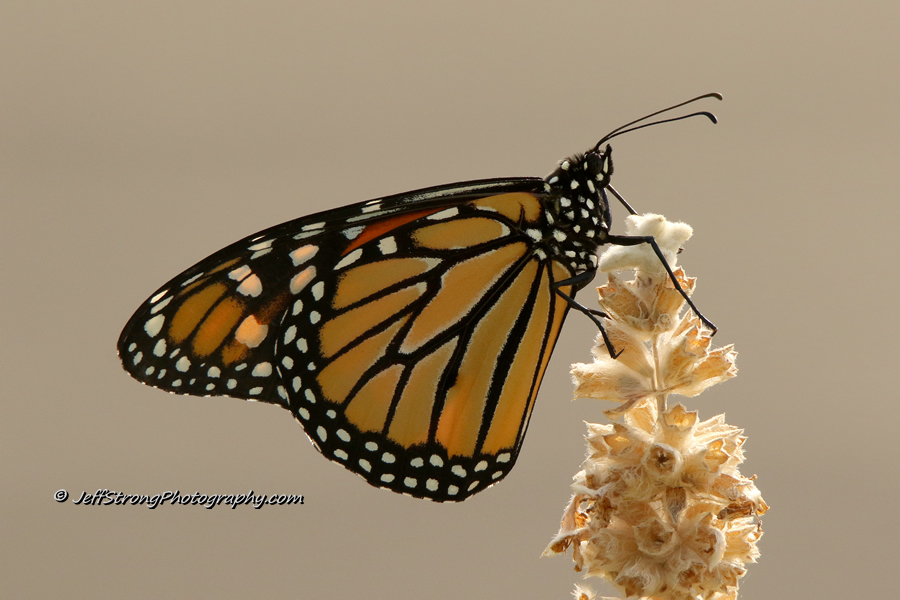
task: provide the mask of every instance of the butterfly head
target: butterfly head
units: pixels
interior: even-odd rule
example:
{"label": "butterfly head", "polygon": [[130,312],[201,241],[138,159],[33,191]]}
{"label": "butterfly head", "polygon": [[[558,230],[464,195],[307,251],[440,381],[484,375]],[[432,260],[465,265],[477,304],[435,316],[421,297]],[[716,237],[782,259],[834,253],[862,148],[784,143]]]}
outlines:
{"label": "butterfly head", "polygon": [[[602,148],[596,147],[584,154],[575,155],[562,161],[556,170],[545,179],[545,186],[550,202],[548,213],[551,224],[555,229],[555,237],[563,246],[576,245],[592,251],[601,243],[609,230],[611,219],[606,192],[613,170],[611,147]],[[560,239],[564,234],[567,240]]]}

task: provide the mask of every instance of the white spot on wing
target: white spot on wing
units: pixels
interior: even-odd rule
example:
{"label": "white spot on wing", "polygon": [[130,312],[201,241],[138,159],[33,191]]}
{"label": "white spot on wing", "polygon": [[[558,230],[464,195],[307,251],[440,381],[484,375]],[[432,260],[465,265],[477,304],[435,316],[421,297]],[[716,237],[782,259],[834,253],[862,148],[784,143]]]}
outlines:
{"label": "white spot on wing", "polygon": [[256,365],[253,369],[251,373],[253,376],[260,377],[266,377],[272,375],[272,366],[269,362],[264,362]]}
{"label": "white spot on wing", "polygon": [[162,310],[166,306],[167,306],[173,298],[170,296],[160,303],[154,306],[151,310],[151,314],[155,314]]}
{"label": "white spot on wing", "polygon": [[319,248],[314,245],[306,245],[297,249],[290,253],[291,258],[294,266],[298,266],[315,256]]}
{"label": "white spot on wing", "polygon": [[243,265],[229,272],[228,277],[233,280],[238,281],[242,280],[251,273],[251,268],[247,265]]}
{"label": "white spot on wing", "polygon": [[351,228],[345,229],[342,233],[348,240],[352,240],[359,236],[365,228],[365,226],[356,226]]}
{"label": "white spot on wing", "polygon": [[202,272],[195,275],[183,282],[182,282],[181,286],[184,287],[192,283],[201,277],[204,273],[203,274]]}
{"label": "white spot on wing", "polygon": [[290,291],[294,294],[296,294],[303,290],[316,276],[316,270],[315,266],[309,266],[291,279],[290,286]]}
{"label": "white spot on wing", "polygon": [[427,217],[428,220],[441,220],[456,216],[459,212],[458,208],[452,207],[433,214]]}
{"label": "white spot on wing", "polygon": [[164,323],[165,319],[164,315],[160,314],[153,317],[147,321],[144,326],[144,330],[150,337],[154,337],[159,334]]}
{"label": "white spot on wing", "polygon": [[395,253],[397,251],[396,240],[392,235],[388,237],[384,238],[379,241],[379,248],[382,253],[386,255]]}
{"label": "white spot on wing", "polygon": [[334,266],[335,270],[340,269],[351,264],[360,258],[362,254],[362,249],[358,248],[353,251],[347,255],[340,261]]}
{"label": "white spot on wing", "polygon": [[260,325],[254,315],[250,315],[243,320],[241,324],[235,332],[235,340],[245,345],[250,348],[254,348],[260,345],[267,335],[268,329],[268,325]]}
{"label": "white spot on wing", "polygon": [[259,296],[262,292],[262,284],[258,276],[252,274],[241,282],[237,289],[238,292],[246,296],[255,297]]}
{"label": "white spot on wing", "polygon": [[256,251],[263,250],[271,247],[272,241],[274,240],[268,240],[263,242],[262,242],[249,246],[247,250]]}

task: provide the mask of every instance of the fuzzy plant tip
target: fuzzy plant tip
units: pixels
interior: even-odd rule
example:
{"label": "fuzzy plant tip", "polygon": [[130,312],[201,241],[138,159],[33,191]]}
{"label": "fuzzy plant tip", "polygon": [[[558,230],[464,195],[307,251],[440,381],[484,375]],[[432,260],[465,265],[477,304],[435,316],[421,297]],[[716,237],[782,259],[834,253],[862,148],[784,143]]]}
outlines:
{"label": "fuzzy plant tip", "polygon": [[[738,581],[759,555],[757,543],[762,534],[760,518],[768,508],[753,480],[738,472],[743,459],[744,431],[726,423],[723,414],[704,421],[680,404],[668,407],[669,394],[694,397],[710,386],[737,375],[733,346],[712,348],[711,333],[694,314],[653,251],[642,246],[610,248],[599,260],[600,268],[608,273],[610,282],[598,289],[603,323],[618,356],[613,358],[602,338],[593,350],[593,363],[572,365],[576,397],[595,398],[619,403],[605,414],[622,422],[587,425],[587,457],[572,486],[574,493],[563,515],[560,529],[543,554],[554,555],[572,550],[576,571],[609,581],[627,597],[657,600],[736,599]],[[696,282],[673,264],[678,252],[693,232],[687,224],[669,222],[659,215],[629,216],[629,235],[653,235],[685,294],[693,292]],[[593,598],[588,588],[577,587],[575,597]]]}

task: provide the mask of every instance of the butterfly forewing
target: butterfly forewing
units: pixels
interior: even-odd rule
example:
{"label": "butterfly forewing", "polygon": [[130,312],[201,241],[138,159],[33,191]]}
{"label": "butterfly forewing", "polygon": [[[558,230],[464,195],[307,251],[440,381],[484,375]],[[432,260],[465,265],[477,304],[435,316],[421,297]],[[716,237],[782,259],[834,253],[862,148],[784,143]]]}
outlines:
{"label": "butterfly forewing", "polygon": [[240,398],[273,401],[274,334],[290,300],[288,281],[291,260],[283,245],[265,236],[244,241],[239,251],[233,246],[208,258],[170,282],[155,294],[137,311],[123,331],[119,341],[119,352],[127,371],[142,382],[176,393],[199,395],[227,395]]}
{"label": "butterfly forewing", "polygon": [[554,284],[574,274],[568,267],[534,251],[533,231],[541,217],[541,180],[517,179],[460,184],[371,201],[293,221],[251,236],[211,256],[167,284],[136,312],[120,337],[119,350],[126,370],[142,382],[177,393],[232,396],[281,404],[296,416],[320,452],[379,486],[434,500],[461,500],[502,478],[515,462],[546,364],[567,309],[554,292]]}

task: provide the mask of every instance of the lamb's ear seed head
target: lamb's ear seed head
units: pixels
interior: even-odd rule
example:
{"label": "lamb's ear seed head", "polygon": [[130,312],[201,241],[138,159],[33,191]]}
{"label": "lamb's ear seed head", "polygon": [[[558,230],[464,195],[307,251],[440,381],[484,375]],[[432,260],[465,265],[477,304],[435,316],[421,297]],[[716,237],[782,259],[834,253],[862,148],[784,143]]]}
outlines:
{"label": "lamb's ear seed head", "polygon": [[[736,597],[738,581],[759,555],[757,543],[762,534],[760,517],[769,509],[752,479],[742,476],[738,469],[743,460],[744,430],[727,424],[722,414],[704,421],[680,404],[667,408],[667,397],[674,393],[689,397],[736,375],[734,346],[712,348],[711,333],[691,311],[666,274],[648,271],[641,253],[630,247],[613,249],[617,263],[633,270],[632,280],[619,270],[609,273],[609,282],[598,290],[608,337],[621,352],[617,359],[610,357],[602,340],[593,350],[594,363],[572,365],[575,395],[620,403],[606,414],[623,422],[607,424],[587,424],[587,457],[573,484],[574,495],[564,513],[559,531],[546,549],[544,555],[563,553],[572,546],[576,570],[608,580],[630,597],[652,597],[661,600],[701,597],[726,599]],[[667,244],[680,243],[689,226],[668,229],[668,222],[650,219],[637,223],[652,228]],[[690,295],[696,283],[679,268],[674,271],[683,289]],[[580,587],[577,592],[587,599],[591,593]]]}
{"label": "lamb's ear seed head", "polygon": [[587,457],[572,486],[575,493],[563,515],[559,532],[545,550],[544,555],[560,554],[573,547],[576,571],[603,578],[627,592],[628,596],[668,599],[695,597],[732,597],[748,563],[756,562],[759,555],[757,543],[762,534],[759,518],[769,509],[752,480],[741,475],[738,468],[743,460],[742,446],[745,440],[741,429],[726,424],[721,415],[702,422],[679,403],[659,415],[656,402],[649,397],[624,414],[624,424],[588,424]]}

